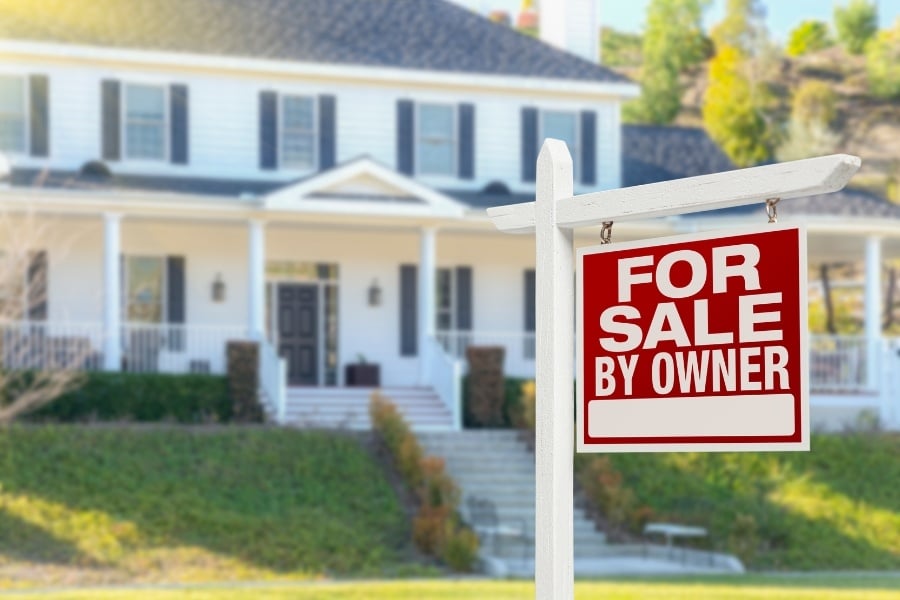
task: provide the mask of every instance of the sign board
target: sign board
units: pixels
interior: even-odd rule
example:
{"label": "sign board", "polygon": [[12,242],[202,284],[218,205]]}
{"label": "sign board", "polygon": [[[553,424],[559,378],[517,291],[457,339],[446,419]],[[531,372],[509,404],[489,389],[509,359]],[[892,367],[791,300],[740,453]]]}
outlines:
{"label": "sign board", "polygon": [[629,243],[617,243],[579,249],[576,262],[577,446],[580,452],[808,450],[807,281],[806,236],[804,228],[768,225],[754,229],[680,236]]}

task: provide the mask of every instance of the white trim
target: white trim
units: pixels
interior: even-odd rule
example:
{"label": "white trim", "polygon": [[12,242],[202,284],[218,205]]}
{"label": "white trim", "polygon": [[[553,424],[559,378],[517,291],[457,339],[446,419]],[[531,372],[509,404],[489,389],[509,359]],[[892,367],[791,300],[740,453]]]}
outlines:
{"label": "white trim", "polygon": [[602,96],[628,99],[640,96],[639,86],[630,82],[598,82],[559,78],[452,72],[388,67],[346,65],[174,52],[137,50],[86,45],[8,40],[0,40],[0,54],[21,54],[65,61],[77,60],[93,63],[100,61],[129,62],[141,65],[197,69],[212,69],[224,71],[249,71],[261,74],[303,77],[319,77],[329,79],[353,79],[406,85],[410,84],[458,87],[471,87],[542,93],[558,96],[562,93],[573,96]]}
{"label": "white trim", "polygon": [[[459,179],[458,155],[459,151],[458,126],[459,120],[458,105],[448,102],[424,102],[414,101],[415,112],[413,121],[414,137],[413,135],[414,170],[417,175],[424,177],[444,177],[454,179]],[[449,108],[451,113],[450,134],[448,140],[451,147],[451,164],[448,172],[434,172],[421,170],[421,162],[419,153],[422,145],[420,127],[422,121],[421,112],[422,107],[443,108]]]}

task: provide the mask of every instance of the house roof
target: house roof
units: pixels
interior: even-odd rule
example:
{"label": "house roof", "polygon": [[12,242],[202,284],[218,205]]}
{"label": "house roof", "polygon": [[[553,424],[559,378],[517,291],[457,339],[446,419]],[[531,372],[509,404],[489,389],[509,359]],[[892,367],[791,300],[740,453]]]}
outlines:
{"label": "house roof", "polygon": [[68,0],[42,0],[35,2],[0,0],[0,38],[97,46],[333,64],[569,79],[599,82],[629,82],[624,76],[490,21],[445,0],[92,0],[87,2]]}
{"label": "house roof", "polygon": [[623,125],[622,133],[623,186],[626,187],[732,170],[736,167],[702,128],[642,125]]}

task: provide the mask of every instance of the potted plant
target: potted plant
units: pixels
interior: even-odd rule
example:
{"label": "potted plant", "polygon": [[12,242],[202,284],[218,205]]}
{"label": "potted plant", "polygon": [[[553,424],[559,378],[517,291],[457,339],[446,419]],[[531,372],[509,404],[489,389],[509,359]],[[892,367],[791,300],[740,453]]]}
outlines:
{"label": "potted plant", "polygon": [[345,367],[345,383],[347,386],[364,387],[376,387],[380,386],[380,369],[378,363],[369,363],[363,354],[358,354],[356,363],[347,364]]}

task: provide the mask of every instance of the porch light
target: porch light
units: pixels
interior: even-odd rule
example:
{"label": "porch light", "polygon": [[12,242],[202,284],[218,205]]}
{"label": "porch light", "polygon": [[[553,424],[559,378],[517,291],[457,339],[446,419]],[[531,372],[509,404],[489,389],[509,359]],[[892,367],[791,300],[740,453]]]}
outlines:
{"label": "porch light", "polygon": [[226,287],[220,273],[217,273],[211,287],[211,293],[212,301],[218,303],[225,301]]}
{"label": "porch light", "polygon": [[382,291],[376,279],[374,279],[372,283],[368,289],[368,304],[373,307],[380,306],[381,303]]}

